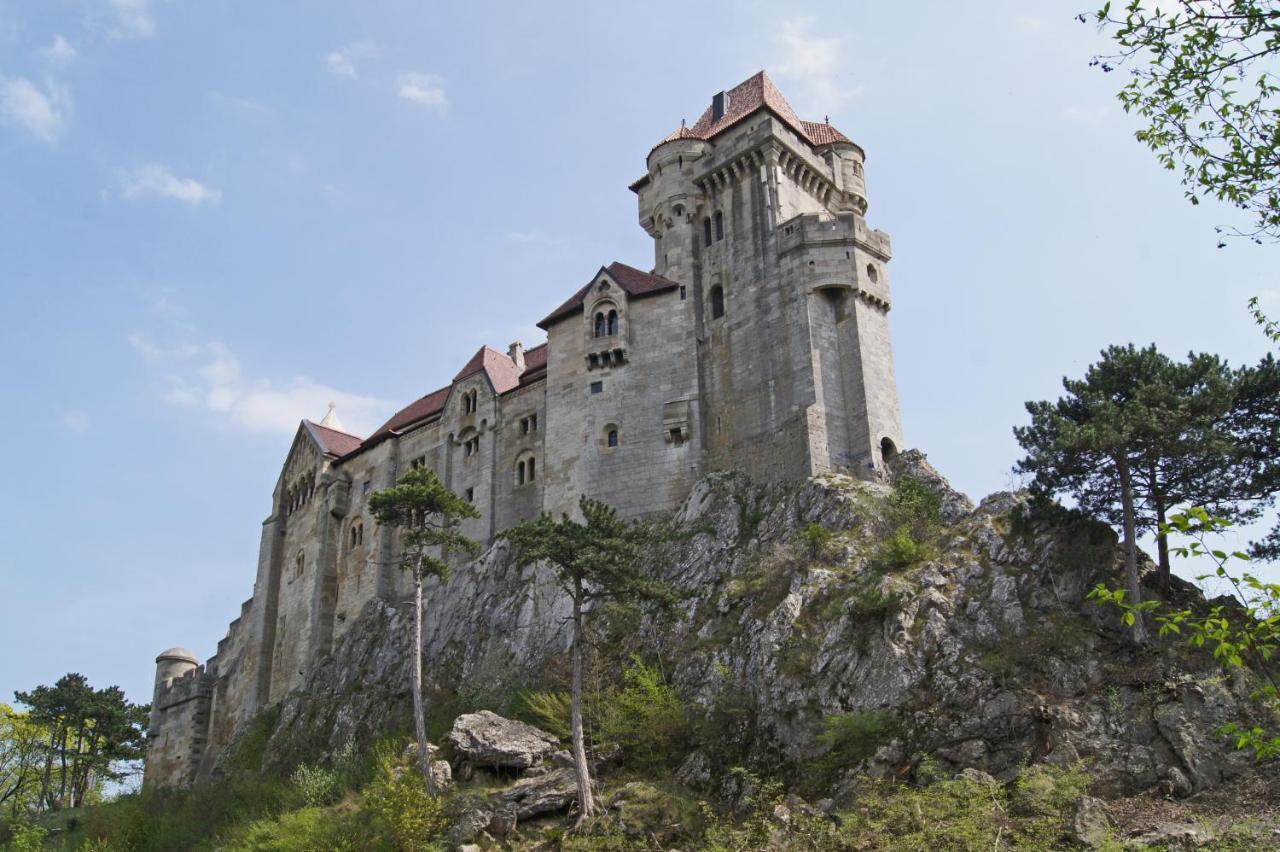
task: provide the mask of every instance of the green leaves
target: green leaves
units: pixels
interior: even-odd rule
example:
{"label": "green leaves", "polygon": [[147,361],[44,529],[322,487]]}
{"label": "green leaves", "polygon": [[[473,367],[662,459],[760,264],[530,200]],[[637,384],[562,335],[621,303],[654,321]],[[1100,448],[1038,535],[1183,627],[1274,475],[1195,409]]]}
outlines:
{"label": "green leaves", "polygon": [[[1238,606],[1218,605],[1193,609],[1175,609],[1155,600],[1134,606],[1127,604],[1125,590],[1109,588],[1100,583],[1089,595],[1088,600],[1119,608],[1127,625],[1138,611],[1150,610],[1162,636],[1178,636],[1190,647],[1198,649],[1208,647],[1216,661],[1227,670],[1245,670],[1262,680],[1262,685],[1254,694],[1254,699],[1270,708],[1272,713],[1280,712],[1280,693],[1273,679],[1268,665],[1280,649],[1280,584],[1268,584],[1247,573],[1237,575],[1227,566],[1234,561],[1248,562],[1248,556],[1208,546],[1207,537],[1219,535],[1231,525],[1229,521],[1212,515],[1202,507],[1192,507],[1186,511],[1172,515],[1162,529],[1166,532],[1192,537],[1192,541],[1176,549],[1188,555],[1211,559],[1215,564],[1214,576],[1225,580],[1236,593]],[[1280,736],[1270,735],[1260,727],[1245,728],[1233,722],[1220,731],[1225,735],[1236,736],[1236,748],[1252,750],[1259,761],[1280,755]]]}
{"label": "green leaves", "polygon": [[1114,16],[1108,2],[1094,16],[1100,27],[1111,28],[1120,53],[1094,58],[1093,63],[1108,72],[1123,64],[1131,65],[1132,78],[1117,95],[1126,111],[1141,116],[1148,124],[1134,134],[1167,169],[1181,168],[1186,198],[1196,205],[1203,195],[1219,199],[1243,211],[1253,222],[1248,228],[1227,231],[1256,241],[1280,239],[1280,132],[1276,132],[1280,108],[1280,85],[1274,73],[1275,60],[1280,54],[1280,3],[1272,0],[1180,0],[1166,11],[1157,4],[1135,0]]}
{"label": "green leaves", "polygon": [[399,529],[402,539],[401,568],[418,572],[420,578],[434,575],[444,581],[448,579],[449,571],[447,556],[454,553],[464,553],[473,557],[481,551],[479,543],[461,534],[457,529],[463,520],[480,517],[475,507],[455,494],[442,483],[435,472],[423,466],[409,470],[393,487],[374,493],[369,500],[369,509],[379,524]]}

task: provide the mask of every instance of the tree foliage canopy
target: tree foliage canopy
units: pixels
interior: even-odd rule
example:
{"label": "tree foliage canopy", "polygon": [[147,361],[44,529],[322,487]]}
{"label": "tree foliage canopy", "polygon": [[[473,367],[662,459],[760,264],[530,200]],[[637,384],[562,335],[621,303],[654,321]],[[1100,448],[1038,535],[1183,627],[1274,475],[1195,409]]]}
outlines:
{"label": "tree foliage canopy", "polygon": [[479,518],[479,513],[474,506],[454,493],[444,485],[434,471],[426,467],[417,467],[404,474],[395,486],[374,493],[369,500],[370,511],[381,525],[397,528],[402,536],[401,567],[416,572],[419,579],[435,575],[443,582],[449,578],[447,554],[460,552],[475,555],[479,550],[478,543],[460,533],[458,527],[464,519]]}
{"label": "tree foliage canopy", "polygon": [[1135,134],[1169,170],[1181,170],[1186,197],[1195,205],[1206,195],[1244,210],[1252,225],[1228,230],[1257,240],[1280,240],[1280,30],[1280,0],[1177,0],[1171,3],[1130,0],[1118,12],[1109,1],[1093,16],[1102,28],[1111,30],[1120,52],[1093,59],[1106,72],[1127,64],[1133,77],[1118,95],[1126,111],[1140,116],[1147,124]]}

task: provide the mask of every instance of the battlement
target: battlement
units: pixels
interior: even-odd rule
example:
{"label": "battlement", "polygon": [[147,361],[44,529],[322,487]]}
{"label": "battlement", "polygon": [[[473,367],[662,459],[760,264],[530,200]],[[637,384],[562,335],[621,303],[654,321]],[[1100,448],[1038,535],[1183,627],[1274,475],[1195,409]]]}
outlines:
{"label": "battlement", "polygon": [[863,217],[848,213],[808,213],[795,216],[779,225],[778,250],[780,255],[803,247],[846,244],[855,245],[874,254],[884,262],[892,257],[892,247],[889,235],[882,231],[869,228]]}

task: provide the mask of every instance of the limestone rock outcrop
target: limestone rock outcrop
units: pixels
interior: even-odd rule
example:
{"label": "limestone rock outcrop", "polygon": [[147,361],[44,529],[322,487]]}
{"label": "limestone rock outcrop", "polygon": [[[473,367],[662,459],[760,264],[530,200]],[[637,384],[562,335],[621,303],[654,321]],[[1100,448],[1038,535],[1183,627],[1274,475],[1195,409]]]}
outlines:
{"label": "limestone rock outcrop", "polygon": [[[1108,526],[1069,515],[1033,513],[1025,495],[1000,492],[975,505],[948,485],[917,452],[895,459],[895,476],[912,478],[939,495],[941,522],[932,542],[907,563],[885,558],[882,544],[892,533],[893,485],[832,476],[793,486],[758,486],[737,473],[705,476],[671,520],[667,537],[644,556],[653,573],[688,593],[673,610],[648,612],[637,622],[612,624],[604,611],[594,621],[600,647],[615,652],[614,667],[636,652],[663,661],[666,673],[695,714],[709,720],[723,741],[704,744],[680,772],[691,784],[714,786],[730,757],[772,763],[805,761],[823,753],[823,727],[833,716],[874,713],[893,718],[896,727],[863,767],[883,777],[909,776],[925,757],[946,772],[972,768],[1006,781],[1029,762],[1089,763],[1103,795],[1157,788],[1181,796],[1214,786],[1250,764],[1214,731],[1247,713],[1248,684],[1223,675],[1209,656],[1193,656],[1170,640],[1137,649],[1114,613],[1085,600],[1097,582],[1119,583],[1123,565],[1116,535]],[[539,568],[518,569],[501,539],[481,559],[427,590],[425,671],[434,694],[452,691],[464,709],[497,709],[494,698],[545,687],[564,666],[568,603],[549,573]],[[310,680],[283,702],[267,754],[284,764],[289,756],[336,750],[350,738],[366,741],[408,719],[408,609],[373,602]],[[552,746],[543,737],[505,734],[489,742],[476,714],[458,730],[454,748],[479,763],[519,766]],[[803,535],[816,524],[832,533],[830,546],[816,554]],[[1195,596],[1189,585],[1176,584],[1175,595]]]}

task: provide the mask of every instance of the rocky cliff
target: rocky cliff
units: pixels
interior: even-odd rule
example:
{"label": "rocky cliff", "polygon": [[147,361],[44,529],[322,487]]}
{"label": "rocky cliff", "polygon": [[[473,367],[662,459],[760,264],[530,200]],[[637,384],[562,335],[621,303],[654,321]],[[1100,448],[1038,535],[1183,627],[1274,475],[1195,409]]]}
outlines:
{"label": "rocky cliff", "polygon": [[[877,484],[836,477],[792,487],[758,487],[737,474],[712,475],[700,482],[675,516],[662,523],[646,560],[654,572],[688,593],[673,610],[638,613],[602,611],[595,620],[599,669],[617,668],[633,653],[658,662],[709,735],[694,745],[679,774],[690,785],[710,784],[734,764],[768,769],[804,764],[830,747],[821,735],[831,717],[862,713],[893,720],[866,755],[862,769],[883,777],[911,777],[923,764],[946,771],[976,768],[1007,779],[1031,762],[1089,766],[1100,790],[1121,794],[1156,787],[1179,796],[1210,787],[1247,769],[1250,760],[1213,732],[1225,722],[1248,714],[1246,682],[1225,677],[1207,655],[1192,655],[1171,641],[1135,649],[1113,614],[1084,600],[1098,581],[1119,582],[1122,558],[1111,528],[1061,512],[1033,512],[1024,494],[996,493],[975,507],[946,483],[917,452],[895,461],[895,483]],[[562,683],[569,604],[546,571],[517,568],[501,540],[442,587],[429,588],[425,646],[427,678],[437,713],[504,708],[520,690]],[[268,763],[282,765],[402,727],[408,714],[407,676],[409,611],[403,606],[374,602],[304,688],[283,701],[267,747]],[[1194,590],[1180,584],[1174,594],[1194,597]]]}

